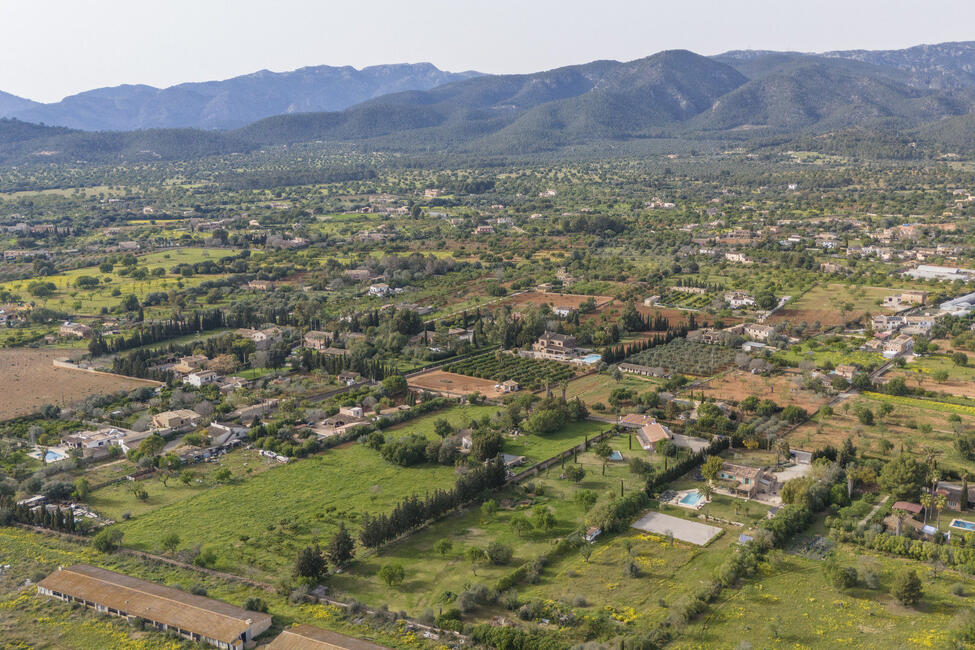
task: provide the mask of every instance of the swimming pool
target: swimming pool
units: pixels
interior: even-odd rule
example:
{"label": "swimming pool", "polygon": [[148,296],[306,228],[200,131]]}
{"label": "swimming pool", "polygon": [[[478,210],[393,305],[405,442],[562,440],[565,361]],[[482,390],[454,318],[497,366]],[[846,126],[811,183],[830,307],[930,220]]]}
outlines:
{"label": "swimming pool", "polygon": [[611,461],[619,462],[623,460],[623,456],[619,450],[613,450],[608,459]]}
{"label": "swimming pool", "polygon": [[680,504],[688,506],[697,506],[703,499],[703,497],[698,491],[694,490],[684,495],[679,501]]}
{"label": "swimming pool", "polygon": [[[51,450],[47,450],[45,457],[45,463],[51,463],[63,460],[67,458],[67,456],[61,453]],[[40,450],[36,450],[28,455],[35,458],[40,459]]]}
{"label": "swimming pool", "polygon": [[594,354],[589,354],[579,359],[580,362],[587,365],[594,365],[602,360],[602,354],[592,353]]}
{"label": "swimming pool", "polygon": [[958,519],[954,519],[949,526],[969,531],[975,531],[975,523],[963,520]]}

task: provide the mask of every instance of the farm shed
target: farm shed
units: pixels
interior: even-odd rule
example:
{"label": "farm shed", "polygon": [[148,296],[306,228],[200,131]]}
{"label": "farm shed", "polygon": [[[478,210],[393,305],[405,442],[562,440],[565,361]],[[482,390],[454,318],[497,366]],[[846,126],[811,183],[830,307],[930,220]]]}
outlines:
{"label": "farm shed", "polygon": [[145,619],[158,629],[173,631],[185,638],[203,642],[229,650],[239,650],[270,627],[272,617],[268,614],[250,611],[216,600],[200,596],[89,565],[80,564],[57,570],[38,583],[38,593],[70,602],[77,602],[100,612],[133,619],[138,618]]}

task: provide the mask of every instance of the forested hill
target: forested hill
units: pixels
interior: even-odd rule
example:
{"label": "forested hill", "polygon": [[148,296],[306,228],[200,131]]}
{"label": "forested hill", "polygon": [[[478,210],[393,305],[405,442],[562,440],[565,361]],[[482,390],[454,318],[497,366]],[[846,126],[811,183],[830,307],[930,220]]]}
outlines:
{"label": "forested hill", "polygon": [[861,151],[872,138],[881,143],[874,149],[908,157],[954,152],[971,153],[975,146],[972,130],[975,103],[975,44],[954,43],[888,52],[837,52],[818,55],[784,52],[732,52],[708,58],[683,50],[667,51],[630,62],[600,61],[530,74],[478,76],[424,89],[384,94],[341,110],[277,115],[225,132],[179,129],[95,133],[35,126],[12,120],[0,121],[0,164],[47,161],[119,161],[190,158],[301,143],[356,145],[373,150],[408,152],[425,151],[501,154],[532,154],[580,145],[613,147],[622,142],[662,139],[726,141],[755,146],[793,146],[798,142],[840,150],[851,147]]}

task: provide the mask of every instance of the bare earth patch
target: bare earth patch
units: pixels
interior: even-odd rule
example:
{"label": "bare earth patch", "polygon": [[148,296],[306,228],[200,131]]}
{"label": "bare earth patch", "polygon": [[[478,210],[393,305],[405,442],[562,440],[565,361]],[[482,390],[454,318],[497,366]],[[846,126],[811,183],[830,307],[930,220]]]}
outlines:
{"label": "bare earth patch", "polygon": [[799,387],[792,381],[798,376],[790,373],[765,377],[745,371],[736,370],[711,379],[701,386],[695,386],[693,392],[702,393],[721,401],[740,401],[750,396],[755,396],[761,399],[767,398],[783,406],[794,404],[811,414],[828,401],[825,397]]}
{"label": "bare earth patch", "polygon": [[152,382],[137,379],[115,377],[55,367],[51,364],[54,359],[66,357],[67,351],[56,349],[2,349],[0,353],[0,377],[3,381],[3,392],[0,398],[0,421],[34,413],[44,404],[69,405],[92,395],[132,389],[156,384]]}
{"label": "bare earth patch", "polygon": [[457,395],[469,395],[476,392],[490,399],[500,397],[503,393],[494,389],[496,382],[491,380],[472,377],[440,370],[434,370],[409,378],[408,383],[410,388]]}

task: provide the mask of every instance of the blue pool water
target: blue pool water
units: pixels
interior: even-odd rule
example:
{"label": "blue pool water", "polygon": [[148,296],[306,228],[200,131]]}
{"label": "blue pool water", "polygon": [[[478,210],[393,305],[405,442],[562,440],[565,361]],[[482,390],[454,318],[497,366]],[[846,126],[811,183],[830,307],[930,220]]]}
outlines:
{"label": "blue pool water", "polygon": [[580,359],[581,362],[588,365],[592,365],[597,363],[602,360],[602,355],[594,353],[585,356]]}
{"label": "blue pool water", "polygon": [[698,491],[694,491],[685,495],[680,499],[679,503],[684,505],[695,506],[703,499],[702,495]]}
{"label": "blue pool water", "polygon": [[957,519],[952,521],[951,526],[957,528],[959,528],[970,531],[975,531],[975,523],[969,522],[970,521],[958,520]]}
{"label": "blue pool water", "polygon": [[623,460],[623,456],[622,455],[619,451],[615,450],[610,454],[609,460],[618,462]]}

